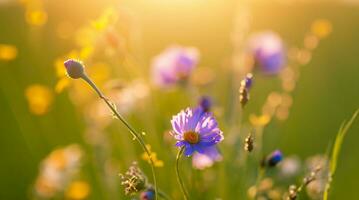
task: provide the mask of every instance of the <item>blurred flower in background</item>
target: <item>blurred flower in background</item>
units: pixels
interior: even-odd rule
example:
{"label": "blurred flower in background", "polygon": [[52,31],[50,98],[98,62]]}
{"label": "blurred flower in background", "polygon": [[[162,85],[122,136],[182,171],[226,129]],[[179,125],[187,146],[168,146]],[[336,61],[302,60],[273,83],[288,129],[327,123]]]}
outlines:
{"label": "blurred flower in background", "polygon": [[301,168],[301,164],[300,160],[298,156],[292,155],[294,156],[289,156],[283,159],[283,160],[278,166],[280,170],[280,175],[287,178],[288,177],[292,177],[296,175],[300,172]]}
{"label": "blurred flower in background", "polygon": [[286,60],[286,55],[284,47],[282,40],[278,34],[274,32],[270,31],[266,31],[264,32],[256,33],[251,36],[249,40],[249,50],[250,56],[253,60],[255,68],[259,68],[259,70],[265,74],[272,75],[276,74],[284,67]]}
{"label": "blurred flower in background", "polygon": [[42,115],[47,113],[53,101],[53,94],[51,90],[46,86],[38,84],[34,84],[29,86],[28,86],[25,91],[25,96],[28,102],[28,104],[30,112],[36,115]]}
{"label": "blurred flower in background", "polygon": [[87,199],[90,193],[90,187],[88,183],[84,181],[75,181],[71,183],[70,183],[69,187],[66,189],[65,194],[66,198],[70,200],[78,200]]}
{"label": "blurred flower in background", "polygon": [[204,152],[200,153],[196,152],[193,154],[192,163],[193,168],[197,169],[202,170],[206,168],[210,167],[216,162],[222,161],[223,157],[222,156],[219,152],[217,148],[218,147],[209,147],[204,150]]}
{"label": "blurred flower in background", "polygon": [[311,199],[322,199],[326,184],[328,179],[327,175],[329,170],[329,161],[327,156],[326,155],[322,155],[318,154],[320,155],[315,155],[308,158],[307,159],[305,163],[307,168],[308,173],[315,171],[316,167],[321,169],[316,174],[313,181],[310,182],[306,187],[306,191],[308,195]]}
{"label": "blurred flower in background", "polygon": [[0,62],[1,60],[5,61],[9,61],[15,59],[17,57],[18,51],[16,47],[17,46],[6,44],[0,44]]}
{"label": "blurred flower in background", "polygon": [[193,70],[197,66],[199,59],[199,53],[197,49],[193,47],[172,46],[163,51],[162,53],[154,58],[152,62],[152,79],[155,85],[162,87],[166,87],[173,86],[178,83],[187,80],[190,76]]}
{"label": "blurred flower in background", "polygon": [[77,144],[73,144],[62,148],[56,149],[47,156],[42,162],[39,173],[38,177],[36,179],[34,187],[36,195],[42,198],[49,199],[54,198],[58,193],[63,192],[68,185],[72,180],[79,169],[83,155],[82,149]]}
{"label": "blurred flower in background", "polygon": [[25,19],[28,24],[32,26],[36,26],[40,27],[46,24],[48,19],[48,17],[47,13],[44,8],[45,6],[45,2],[42,0],[21,0],[19,1],[25,8]]}
{"label": "blurred flower in background", "polygon": [[312,33],[319,38],[322,39],[328,36],[332,31],[332,25],[330,21],[326,19],[317,19],[312,23],[311,30]]}

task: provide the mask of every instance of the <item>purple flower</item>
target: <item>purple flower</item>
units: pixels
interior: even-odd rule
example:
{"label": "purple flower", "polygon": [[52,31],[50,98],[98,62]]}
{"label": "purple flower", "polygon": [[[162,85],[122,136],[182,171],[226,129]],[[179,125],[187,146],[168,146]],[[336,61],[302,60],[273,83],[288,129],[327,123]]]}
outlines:
{"label": "purple flower", "polygon": [[215,162],[221,161],[223,157],[222,156],[219,152],[216,146],[212,146],[205,149],[203,153],[201,153],[195,152],[193,155],[192,162],[192,166],[197,169],[202,170],[206,168],[211,167],[214,163]]}
{"label": "purple flower", "polygon": [[172,134],[177,141],[176,146],[185,148],[184,154],[187,156],[191,156],[195,152],[205,154],[208,150],[208,148],[211,148],[218,143],[223,140],[223,133],[219,128],[217,122],[211,113],[204,111],[202,107],[198,107],[194,109],[188,108],[185,110],[183,110],[175,116],[174,115],[171,121],[173,129]]}
{"label": "purple flower", "polygon": [[190,47],[172,46],[163,51],[161,54],[155,57],[152,63],[152,78],[154,83],[158,86],[163,87],[167,87],[172,86],[176,84],[181,81],[188,79],[198,62],[199,57],[199,53],[196,48]]}
{"label": "purple flower", "polygon": [[253,35],[249,40],[250,52],[253,57],[255,64],[255,66],[260,68],[263,73],[270,75],[276,74],[284,67],[285,63],[285,55],[283,43],[279,35],[270,31],[259,33]]}

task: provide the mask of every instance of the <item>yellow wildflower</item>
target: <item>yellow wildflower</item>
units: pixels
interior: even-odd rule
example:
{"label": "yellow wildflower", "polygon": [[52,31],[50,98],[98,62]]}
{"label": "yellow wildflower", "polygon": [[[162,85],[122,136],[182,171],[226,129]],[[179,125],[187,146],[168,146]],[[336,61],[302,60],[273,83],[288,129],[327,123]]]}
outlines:
{"label": "yellow wildflower", "polygon": [[90,192],[90,187],[88,183],[84,181],[76,181],[72,182],[67,190],[65,195],[67,199],[76,200],[86,199],[88,196]]}
{"label": "yellow wildflower", "polygon": [[259,116],[257,116],[253,114],[251,114],[249,118],[250,121],[253,126],[261,126],[259,127],[267,125],[270,121],[271,117],[268,115],[264,115],[266,114]]}
{"label": "yellow wildflower", "polygon": [[147,144],[146,146],[147,148],[150,152],[150,157],[145,151],[142,155],[142,159],[150,163],[151,163],[151,157],[152,159],[155,167],[162,167],[164,166],[164,162],[163,161],[158,159],[157,157],[157,153],[151,151],[151,146]]}
{"label": "yellow wildflower", "polygon": [[48,18],[47,14],[44,10],[40,9],[36,9],[38,10],[27,10],[25,16],[27,23],[29,23],[31,25],[37,26],[41,26],[45,24],[47,22],[47,18]]}
{"label": "yellow wildflower", "polygon": [[313,34],[320,38],[324,38],[326,37],[331,33],[332,29],[332,25],[330,21],[325,19],[317,19],[312,23],[311,30]]}
{"label": "yellow wildflower", "polygon": [[2,44],[0,44],[0,60],[4,60],[7,61],[15,59],[17,55],[17,51],[18,52],[16,47],[12,45]]}
{"label": "yellow wildflower", "polygon": [[30,112],[36,115],[42,115],[47,113],[53,101],[53,96],[52,92],[47,86],[36,84],[27,87],[25,91],[25,96],[28,102]]}

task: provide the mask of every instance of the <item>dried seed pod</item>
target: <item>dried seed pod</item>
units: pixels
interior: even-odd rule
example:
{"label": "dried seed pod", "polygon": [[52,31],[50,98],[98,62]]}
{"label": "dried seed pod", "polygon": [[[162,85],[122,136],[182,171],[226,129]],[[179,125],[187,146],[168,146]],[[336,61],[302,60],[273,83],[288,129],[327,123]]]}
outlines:
{"label": "dried seed pod", "polygon": [[296,193],[298,193],[297,186],[295,185],[291,185],[289,188],[287,200],[294,200],[296,199],[298,194]]}
{"label": "dried seed pod", "polygon": [[239,96],[239,100],[242,106],[242,108],[246,105],[249,100],[250,96],[249,98],[249,93],[246,87],[242,87],[242,85],[239,90],[240,95]]}
{"label": "dried seed pod", "polygon": [[247,137],[246,137],[244,145],[244,150],[248,152],[252,152],[252,151],[254,148],[254,140],[252,132],[251,131]]}

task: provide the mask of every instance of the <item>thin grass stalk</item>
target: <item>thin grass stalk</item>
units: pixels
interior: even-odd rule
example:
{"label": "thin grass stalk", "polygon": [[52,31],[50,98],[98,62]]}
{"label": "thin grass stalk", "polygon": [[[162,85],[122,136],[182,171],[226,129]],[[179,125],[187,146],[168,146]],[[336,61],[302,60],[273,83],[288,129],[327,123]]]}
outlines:
{"label": "thin grass stalk", "polygon": [[151,171],[152,173],[154,186],[155,192],[155,200],[157,200],[158,192],[157,182],[154,167],[154,162],[152,158],[151,153],[148,148],[147,148],[143,138],[142,138],[141,134],[138,133],[118,112],[112,103],[106,98],[95,84],[87,75],[83,75],[82,78],[85,81],[92,87],[99,96],[106,104],[111,110],[116,117],[123,123],[130,132],[135,139],[136,139],[148,156],[150,160]]}

